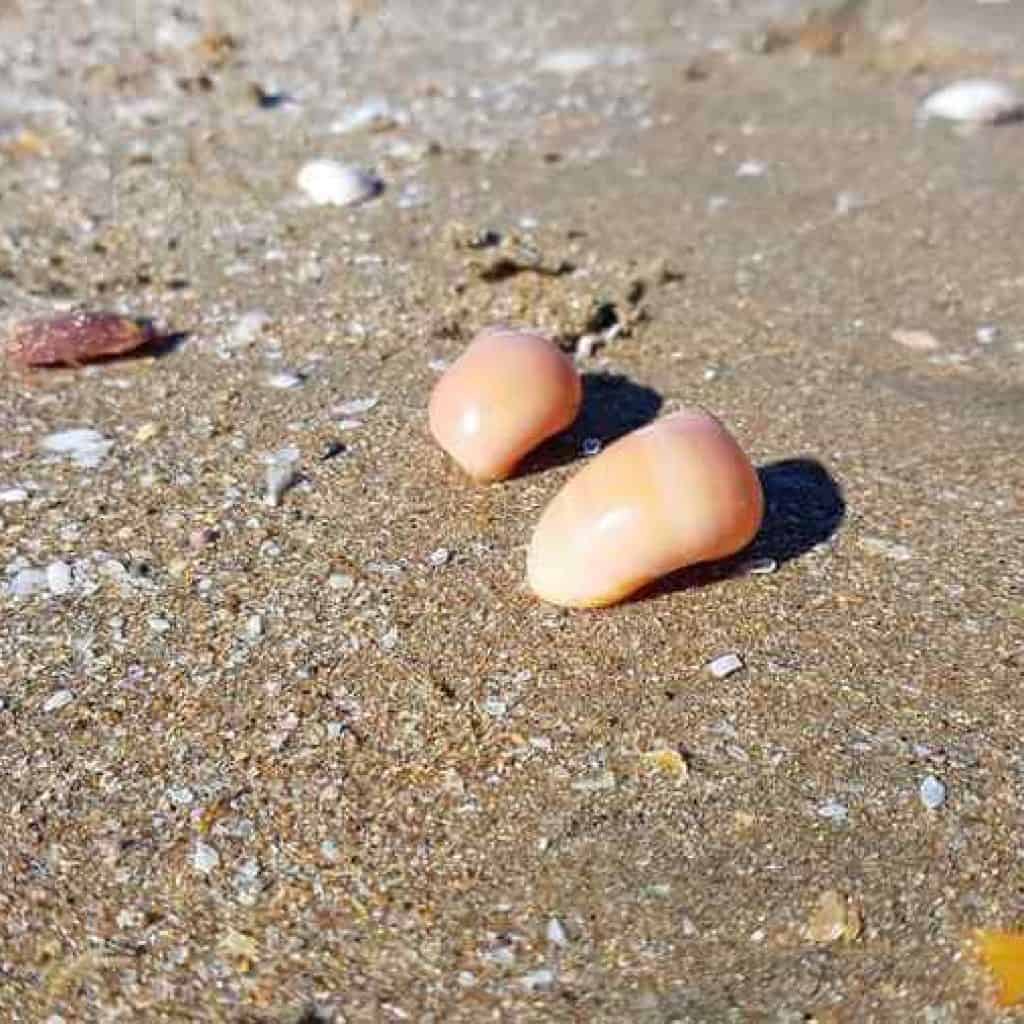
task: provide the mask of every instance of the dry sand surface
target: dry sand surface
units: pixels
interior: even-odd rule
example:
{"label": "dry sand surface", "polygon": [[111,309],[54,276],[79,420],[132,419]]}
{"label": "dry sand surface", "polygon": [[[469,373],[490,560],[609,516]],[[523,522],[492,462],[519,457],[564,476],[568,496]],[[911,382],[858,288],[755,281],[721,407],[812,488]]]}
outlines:
{"label": "dry sand surface", "polygon": [[[5,0],[0,17],[0,312],[5,322],[81,307],[152,317],[163,339],[140,356],[58,371],[0,366],[0,1016],[4,1021],[447,1022],[987,1022],[1008,1020],[967,941],[976,927],[1012,926],[1023,919],[1021,726],[1024,343],[1023,124],[968,130],[914,120],[922,95],[968,73],[1014,82],[1020,70],[1005,58],[933,41],[927,19],[886,21],[849,5],[804,25],[787,3],[577,2],[149,3]],[[540,604],[523,587],[525,547],[542,509],[591,450],[653,417],[696,402],[724,419],[761,468],[769,515],[754,548],[729,563],[680,574],[620,608],[573,614]],[[587,385],[582,419],[503,485],[473,485],[428,438],[425,405],[440,370],[490,321],[540,325],[576,354]],[[358,207],[314,206],[295,183],[299,168],[316,157],[347,162],[380,176],[384,191]],[[297,474],[275,506],[265,500],[268,456]],[[715,675],[708,665],[732,653],[743,667]]]}

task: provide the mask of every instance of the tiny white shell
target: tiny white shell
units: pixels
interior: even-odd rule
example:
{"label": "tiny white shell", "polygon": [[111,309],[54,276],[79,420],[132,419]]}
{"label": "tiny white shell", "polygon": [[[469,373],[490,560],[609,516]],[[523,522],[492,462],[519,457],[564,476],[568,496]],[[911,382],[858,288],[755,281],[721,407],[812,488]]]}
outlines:
{"label": "tiny white shell", "polygon": [[345,206],[354,205],[368,200],[379,194],[383,186],[378,178],[358,168],[325,159],[318,159],[306,163],[299,171],[296,180],[298,186],[315,204]]}
{"label": "tiny white shell", "polygon": [[926,120],[935,117],[958,122],[971,123],[995,123],[1014,119],[1024,113],[1024,100],[1019,93],[1006,83],[987,79],[963,79],[931,93],[921,103],[918,114],[919,119]]}

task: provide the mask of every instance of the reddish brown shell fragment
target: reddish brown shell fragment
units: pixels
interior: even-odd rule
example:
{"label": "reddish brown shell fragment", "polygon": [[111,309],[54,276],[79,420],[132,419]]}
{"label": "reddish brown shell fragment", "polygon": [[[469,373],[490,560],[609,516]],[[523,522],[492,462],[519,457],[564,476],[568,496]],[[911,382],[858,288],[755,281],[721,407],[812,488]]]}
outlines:
{"label": "reddish brown shell fragment", "polygon": [[6,343],[6,355],[12,361],[26,367],[67,365],[76,366],[104,357],[120,355],[137,349],[154,339],[152,328],[131,318],[112,313],[75,313],[24,321],[13,326]]}

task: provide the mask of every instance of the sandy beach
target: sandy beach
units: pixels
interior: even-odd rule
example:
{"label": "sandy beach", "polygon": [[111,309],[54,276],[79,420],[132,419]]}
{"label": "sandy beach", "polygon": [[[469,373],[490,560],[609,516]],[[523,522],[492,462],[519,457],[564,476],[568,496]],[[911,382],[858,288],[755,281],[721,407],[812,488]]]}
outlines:
{"label": "sandy beach", "polygon": [[[984,1024],[1013,1020],[971,946],[975,930],[1021,926],[1022,683],[1024,664],[1024,249],[1020,122],[966,127],[918,116],[924,96],[958,79],[988,77],[1024,89],[1017,5],[741,2],[425,2],[133,4],[8,0],[0,5],[0,327],[75,309],[110,310],[153,321],[160,340],[135,354],[77,368],[0,370],[0,1019],[14,1022],[636,1022],[640,1024]],[[615,608],[577,613],[542,604],[524,586],[525,548],[544,507],[589,457],[630,430],[691,404],[724,421],[758,465],[768,513],[752,548],[725,562],[681,572]],[[425,414],[432,386],[480,328],[498,321],[541,327],[575,358],[585,383],[582,415],[503,484],[474,484],[430,439]],[[322,158],[357,168],[375,192],[353,206],[316,205],[296,182],[301,167]],[[268,459],[293,470],[276,503],[266,501]]]}

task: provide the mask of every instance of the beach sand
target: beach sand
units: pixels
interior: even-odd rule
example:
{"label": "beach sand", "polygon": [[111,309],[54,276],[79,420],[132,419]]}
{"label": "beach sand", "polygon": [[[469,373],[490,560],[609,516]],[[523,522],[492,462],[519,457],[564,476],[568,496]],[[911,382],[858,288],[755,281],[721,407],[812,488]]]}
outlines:
{"label": "beach sand", "polygon": [[[1024,368],[1024,233],[1020,232],[1021,124],[964,130],[914,119],[928,90],[969,74],[1015,81],[1021,72],[997,47],[952,46],[939,30],[963,10],[807,31],[792,5],[644,2],[331,4],[87,6],[25,2],[0,13],[6,76],[0,173],[0,312],[5,323],[82,306],[153,318],[165,338],[153,352],[75,370],[0,369],[0,771],[0,1016],[9,1021],[442,1022],[983,1022],[1007,1020],[969,946],[973,930],[1021,923],[1021,740]],[[524,588],[525,547],[543,507],[598,443],[691,403],[724,420],[761,468],[769,515],[752,550],[726,564],[684,572],[619,608],[571,614],[539,603]],[[503,485],[473,485],[428,438],[425,406],[440,369],[493,320],[541,326],[578,355],[587,390],[582,418]],[[332,158],[379,174],[385,191],[356,207],[312,206],[294,182],[304,162]],[[298,477],[273,508],[265,502],[266,457],[289,447]],[[99,435],[70,453],[48,450],[45,439],[77,427]],[[743,669],[719,679],[707,665],[735,653]]]}

